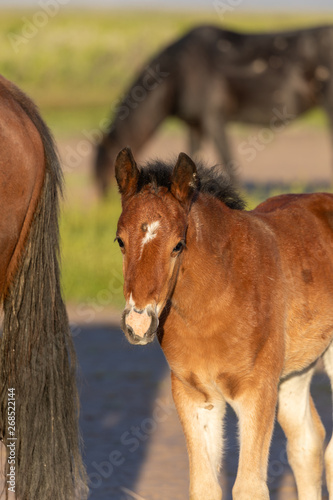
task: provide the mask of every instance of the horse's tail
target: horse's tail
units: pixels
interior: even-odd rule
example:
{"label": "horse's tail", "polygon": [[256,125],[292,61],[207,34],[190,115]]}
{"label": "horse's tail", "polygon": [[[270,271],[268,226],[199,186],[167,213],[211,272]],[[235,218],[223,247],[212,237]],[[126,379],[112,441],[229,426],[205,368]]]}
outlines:
{"label": "horse's tail", "polygon": [[126,146],[130,146],[134,154],[137,154],[150,138],[163,120],[174,113],[177,94],[173,59],[170,54],[170,46],[159,54],[145,67],[132,84],[119,104],[115,107],[113,120],[108,131],[97,148],[95,167],[95,178],[102,192],[106,192],[114,174],[114,163],[117,153]]}
{"label": "horse's tail", "polygon": [[[83,499],[87,497],[86,475],[81,456],[81,445],[78,428],[78,396],[76,384],[76,360],[66,310],[61,294],[59,260],[59,197],[62,187],[62,173],[52,136],[33,103],[21,92],[13,86],[14,98],[33,122],[41,137],[44,146],[45,162],[44,184],[19,261],[4,298],[4,310],[3,331],[0,348],[0,427],[7,450],[7,455],[15,461],[6,464],[6,474],[13,471],[11,463],[14,467],[16,497],[20,500],[62,500]],[[13,404],[7,404],[11,394],[15,400],[15,422],[13,418]]]}

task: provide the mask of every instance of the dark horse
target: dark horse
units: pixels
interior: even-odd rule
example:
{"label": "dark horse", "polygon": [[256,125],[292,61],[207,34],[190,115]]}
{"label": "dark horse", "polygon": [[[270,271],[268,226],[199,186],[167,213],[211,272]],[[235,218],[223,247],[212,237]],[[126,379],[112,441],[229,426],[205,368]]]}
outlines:
{"label": "dark horse", "polygon": [[0,76],[0,196],[1,202],[0,225],[0,293],[4,310],[3,330],[0,340],[0,415],[1,455],[6,455],[4,485],[7,492],[0,491],[1,498],[13,495],[20,500],[74,500],[87,498],[85,473],[81,457],[78,427],[78,397],[76,385],[76,360],[66,310],[61,294],[59,264],[58,198],[62,188],[62,174],[52,137],[33,102],[8,80]]}
{"label": "dark horse", "polygon": [[328,489],[333,499],[333,439],[329,444],[324,455],[324,429],[310,394],[310,384],[317,360],[322,358],[332,383],[333,375],[333,194],[283,195],[269,199],[252,211],[245,211],[243,202],[218,171],[198,168],[187,155],[181,153],[175,165],[154,162],[144,168],[138,168],[130,151],[125,148],[117,158],[115,167],[117,180],[122,199],[122,213],[118,222],[117,239],[123,255],[124,291],[126,305],[121,326],[131,344],[146,345],[157,335],[171,370],[173,396],[186,437],[190,464],[190,500],[221,500],[222,494],[218,479],[223,443],[222,421],[227,402],[234,408],[239,420],[240,454],[236,481],[233,490],[233,500],[268,500],[269,492],[266,484],[268,455],[277,406],[277,417],[288,439],[288,458],[295,474],[299,500],[321,500],[321,484],[324,458]]}
{"label": "dark horse", "polygon": [[[127,92],[120,105],[116,107],[114,120],[98,148],[95,169],[96,178],[102,191],[106,191],[113,176],[113,165],[117,152],[129,144],[134,153],[138,152],[166,117],[175,115],[188,125],[190,130],[190,151],[193,155],[199,148],[202,137],[207,136],[213,140],[222,161],[231,179],[236,175],[226,135],[226,124],[231,121],[267,126],[271,135],[298,116],[316,106],[322,106],[328,115],[333,139],[333,27],[329,26],[268,34],[243,34],[211,26],[202,26],[194,29],[159,53],[145,68]],[[257,145],[251,142],[240,145],[240,153],[250,159],[256,151]]]}

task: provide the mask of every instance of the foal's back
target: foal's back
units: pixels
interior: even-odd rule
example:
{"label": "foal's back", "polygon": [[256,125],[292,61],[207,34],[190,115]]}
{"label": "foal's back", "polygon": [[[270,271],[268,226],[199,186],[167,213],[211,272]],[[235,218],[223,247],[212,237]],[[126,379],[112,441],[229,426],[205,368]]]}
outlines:
{"label": "foal's back", "polygon": [[286,337],[285,374],[304,368],[317,359],[325,349],[333,334],[333,195],[324,193],[297,195],[283,195],[269,199],[257,207],[253,212],[260,219],[271,228],[274,233],[279,250],[284,287],[286,291],[285,299],[286,309]]}

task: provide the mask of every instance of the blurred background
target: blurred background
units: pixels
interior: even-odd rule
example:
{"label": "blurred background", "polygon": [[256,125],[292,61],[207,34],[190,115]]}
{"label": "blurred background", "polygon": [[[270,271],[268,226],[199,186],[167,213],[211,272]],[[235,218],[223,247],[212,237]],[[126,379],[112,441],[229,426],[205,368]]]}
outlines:
{"label": "blurred background", "polygon": [[[61,219],[63,289],[68,306],[83,376],[82,393],[82,425],[86,451],[86,461],[92,486],[91,499],[175,500],[187,498],[187,458],[183,438],[170,397],[167,366],[161,353],[155,346],[143,352],[130,348],[112,325],[119,323],[120,311],[124,304],[122,290],[121,254],[114,240],[120,204],[116,188],[112,189],[107,199],[100,199],[93,181],[92,167],[96,145],[130,83],[152,55],[196,25],[207,23],[247,32],[271,31],[333,23],[333,5],[331,0],[170,0],[131,1],[83,0],[0,0],[0,73],[15,83],[33,98],[56,138],[64,170],[66,187]],[[284,192],[304,192],[316,190],[331,190],[332,151],[328,131],[327,119],[323,111],[315,109],[281,130],[249,160],[239,153],[239,145],[261,129],[238,124],[227,125],[234,157],[238,163],[241,188],[250,208],[272,195]],[[139,155],[141,160],[153,156],[169,157],[187,149],[187,131],[179,120],[167,119]],[[270,473],[272,498],[287,500],[296,498],[295,487],[286,461],[281,430],[277,430],[272,453]],[[233,456],[223,481],[230,482],[228,497],[237,461],[237,446],[234,420],[232,416],[227,428],[234,436],[227,447]],[[324,409],[325,426],[330,426],[329,389],[326,380],[319,379],[316,383],[321,398],[318,404]],[[207,143],[204,154],[209,163],[219,161],[211,144]],[[158,405],[160,420],[152,416]],[[111,456],[112,450],[121,454]]]}
{"label": "blurred background", "polygon": [[[95,145],[129,84],[151,56],[195,25],[209,23],[249,32],[267,31],[316,25],[333,22],[333,7],[329,0],[286,1],[260,0],[163,1],[157,0],[149,2],[90,0],[1,0],[0,33],[1,41],[0,72],[18,85],[34,99],[55,136],[62,158],[66,179],[66,199],[62,222],[63,260],[63,285],[66,298],[70,304],[93,303],[101,290],[108,290],[112,297],[107,306],[118,308],[122,303],[122,293],[117,272],[110,285],[110,268],[119,268],[121,260],[120,253],[113,241],[115,234],[115,222],[119,213],[118,197],[114,192],[104,204],[96,196],[91,172]],[[228,130],[234,156],[240,165],[239,172],[249,207],[281,189],[301,190],[330,182],[331,152],[326,115],[320,110],[315,110],[281,130],[251,161],[238,153],[237,146],[254,132],[251,128],[238,124],[229,125]],[[168,119],[142,152],[141,158],[159,155],[163,157],[187,149],[187,132],[181,123],[174,119]],[[208,162],[219,161],[212,146],[208,143],[204,155]]]}

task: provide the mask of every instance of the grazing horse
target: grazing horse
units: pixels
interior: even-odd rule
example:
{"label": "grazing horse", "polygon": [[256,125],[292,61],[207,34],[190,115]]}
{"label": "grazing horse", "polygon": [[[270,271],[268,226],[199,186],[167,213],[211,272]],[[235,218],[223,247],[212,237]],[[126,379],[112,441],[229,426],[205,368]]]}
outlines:
{"label": "grazing horse", "polygon": [[[333,383],[333,200],[332,194],[283,195],[269,199],[252,211],[245,211],[243,202],[218,170],[198,168],[186,154],[181,153],[174,167],[158,161],[138,169],[130,149],[124,149],[118,155],[115,165],[116,177],[122,199],[122,212],[119,219],[116,238],[123,254],[124,291],[126,305],[122,319],[122,327],[130,343],[144,346],[157,335],[171,370],[173,396],[186,438],[190,464],[190,500],[220,500],[222,496],[218,475],[223,445],[222,421],[227,403],[235,410],[239,421],[240,454],[237,477],[233,490],[233,500],[268,500],[270,495],[266,483],[268,455],[277,407],[277,417],[288,439],[287,452],[296,479],[299,500],[321,500],[324,429],[312,400],[309,389],[316,362],[322,356],[329,376]],[[333,443],[331,439],[325,454],[327,485],[333,498]]]}
{"label": "grazing horse", "polygon": [[[201,139],[205,136],[212,139],[231,179],[235,177],[235,167],[229,148],[226,132],[226,124],[232,121],[258,125],[268,128],[268,141],[275,132],[283,128],[291,121],[303,113],[319,105],[327,112],[333,144],[333,25],[294,31],[259,34],[243,34],[211,26],[201,26],[194,29],[159,53],[144,69],[126,93],[121,103],[116,107],[114,120],[98,147],[95,168],[96,178],[102,191],[106,191],[113,176],[113,165],[117,152],[129,144],[134,153],[138,152],[165,118],[173,115],[182,120],[190,129],[190,151],[192,155],[199,150]],[[239,154],[251,162],[262,145],[258,137],[252,137],[239,145]]]}
{"label": "grazing horse", "polygon": [[0,339],[0,421],[1,455],[6,449],[5,474],[0,493],[1,498],[14,497],[23,500],[74,500],[87,498],[85,473],[81,457],[78,427],[78,397],[76,385],[76,360],[66,310],[61,294],[59,263],[58,197],[62,187],[62,174],[52,137],[33,102],[13,84],[0,76],[0,197],[1,201],[0,226],[0,292],[3,308],[3,330]]}

